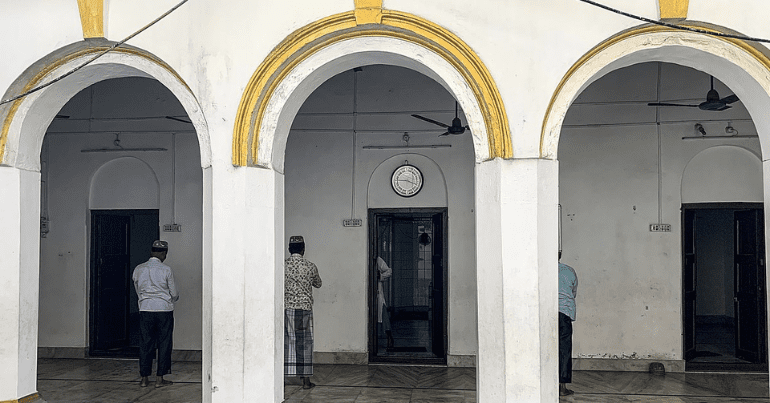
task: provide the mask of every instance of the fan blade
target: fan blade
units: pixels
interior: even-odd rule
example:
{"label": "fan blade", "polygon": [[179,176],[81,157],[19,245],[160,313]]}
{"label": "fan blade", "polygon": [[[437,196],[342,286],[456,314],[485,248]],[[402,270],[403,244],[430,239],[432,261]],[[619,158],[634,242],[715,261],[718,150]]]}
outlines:
{"label": "fan blade", "polygon": [[439,135],[439,137],[444,136],[446,136],[450,134],[448,131],[444,133]]}
{"label": "fan blade", "polygon": [[726,104],[721,107],[717,109],[714,110],[718,111],[723,111],[732,107]]}
{"label": "fan blade", "polygon": [[684,107],[698,107],[698,105],[689,105],[681,104],[663,103],[648,103],[648,106],[665,106]]}
{"label": "fan blade", "polygon": [[449,125],[431,119],[415,114],[410,115],[421,120],[446,128],[450,127],[449,126]]}
{"label": "fan blade", "polygon": [[739,100],[737,96],[733,94],[734,95],[731,95],[721,99],[720,102],[727,104],[733,103]]}

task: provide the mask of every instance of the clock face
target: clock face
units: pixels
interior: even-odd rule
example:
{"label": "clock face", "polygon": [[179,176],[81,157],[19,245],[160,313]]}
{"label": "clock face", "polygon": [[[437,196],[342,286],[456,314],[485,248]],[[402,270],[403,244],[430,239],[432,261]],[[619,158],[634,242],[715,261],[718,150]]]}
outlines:
{"label": "clock face", "polygon": [[410,165],[403,165],[394,170],[391,180],[393,189],[397,194],[403,197],[410,197],[416,195],[421,190],[423,183],[423,177],[421,172],[417,167]]}

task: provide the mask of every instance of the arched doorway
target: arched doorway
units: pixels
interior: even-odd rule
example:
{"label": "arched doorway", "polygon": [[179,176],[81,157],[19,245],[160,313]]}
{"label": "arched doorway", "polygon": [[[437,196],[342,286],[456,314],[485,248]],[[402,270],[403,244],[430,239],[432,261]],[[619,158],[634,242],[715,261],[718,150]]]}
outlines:
{"label": "arched doorway", "polygon": [[[298,112],[287,141],[285,167],[285,233],[303,235],[308,245],[308,255],[325,274],[325,287],[316,291],[315,318],[317,333],[316,350],[322,362],[404,362],[458,365],[460,361],[468,362],[475,354],[475,297],[465,285],[473,284],[475,263],[470,251],[475,239],[473,224],[473,158],[471,133],[441,136],[447,129],[412,117],[416,113],[449,123],[455,117],[454,98],[438,83],[415,71],[388,65],[366,65],[343,72],[329,79],[310,95]],[[393,269],[392,277],[384,286],[393,339],[388,346],[384,329],[377,329],[377,287],[375,262],[379,256]],[[393,171],[405,165],[415,168],[423,180],[419,189],[402,196],[393,190]],[[337,251],[348,250],[343,259]]]}
{"label": "arched doorway", "polygon": [[683,275],[683,347],[686,370],[767,370],[766,301],[764,262],[764,197],[762,193],[762,164],[758,154],[758,142],[752,138],[751,127],[743,126],[743,144],[730,144],[727,137],[724,145],[714,144],[699,153],[688,162],[682,175]]}
{"label": "arched doorway", "polygon": [[[685,341],[680,335],[687,333],[684,319],[686,284],[692,280],[682,268],[683,232],[686,226],[680,215],[683,199],[681,178],[688,161],[701,150],[720,144],[744,146],[761,155],[768,123],[759,112],[768,102],[765,73],[768,65],[760,50],[739,41],[648,26],[630,30],[608,40],[590,52],[571,69],[557,90],[543,126],[541,155],[548,158],[556,157],[557,145],[561,168],[560,191],[564,210],[563,221],[565,258],[585,262],[589,284],[605,284],[590,304],[602,312],[599,316],[588,307],[583,325],[576,321],[576,341],[582,332],[586,341],[576,345],[574,355],[595,367],[612,361],[628,369],[644,367],[650,360],[663,361],[669,371],[685,371]],[[660,102],[692,104],[702,102],[709,87],[710,76],[714,77],[715,87],[724,98],[734,92],[741,101],[725,112],[647,105]],[[608,332],[616,335],[613,346],[591,346],[589,326],[599,324],[605,338]],[[589,209],[578,207],[585,200],[597,200],[602,212],[599,217]],[[587,247],[593,234],[604,234],[607,239]],[[733,165],[727,164],[720,168],[737,180]],[[641,340],[640,335],[655,336],[653,344]],[[727,137],[738,132],[748,138]],[[729,59],[720,51],[731,49]],[[766,190],[754,189],[753,193],[766,194]],[[562,110],[568,117],[557,117]],[[674,45],[672,38],[683,39]],[[607,288],[619,291],[607,294]]]}
{"label": "arched doorway", "polygon": [[[249,278],[275,278],[281,286],[280,264],[286,235],[281,218],[287,201],[281,199],[285,183],[285,154],[291,126],[301,105],[319,85],[335,75],[363,65],[379,64],[402,67],[421,73],[438,83],[457,100],[467,119],[472,134],[475,159],[475,177],[483,179],[482,193],[474,180],[475,211],[485,211],[484,217],[476,217],[476,258],[493,256],[494,264],[476,265],[477,291],[483,289],[484,300],[478,302],[479,321],[475,330],[478,334],[478,392],[481,399],[519,398],[555,394],[555,383],[533,379],[533,373],[522,368],[556,365],[550,358],[542,359],[540,350],[550,343],[550,330],[555,329],[555,321],[533,306],[517,309],[515,321],[504,321],[502,311],[514,312],[513,303],[505,297],[535,298],[550,306],[556,291],[538,289],[538,274],[517,282],[510,274],[517,270],[503,270],[503,249],[512,234],[500,231],[501,218],[507,208],[516,208],[518,199],[500,196],[501,182],[510,183],[515,176],[539,172],[542,179],[555,174],[549,161],[527,161],[516,163],[499,159],[512,157],[507,119],[492,79],[477,56],[458,38],[445,30],[414,16],[383,9],[382,20],[356,22],[357,11],[333,16],[302,28],[276,48],[254,75],[244,94],[236,121],[233,146],[235,165],[267,168],[240,172],[245,187],[259,190],[247,196],[248,214],[258,226],[252,241],[259,240],[264,247],[249,253],[246,258],[250,261],[271,263],[250,265],[245,275]],[[276,308],[258,311],[248,307],[243,314],[264,325],[258,332],[273,335],[269,345],[254,346],[248,361],[273,362],[272,368],[254,366],[253,371],[274,376],[262,377],[261,385],[244,385],[218,376],[214,384],[233,384],[228,390],[244,390],[247,397],[259,387],[279,401],[282,395],[281,363],[282,330],[276,318],[281,316],[279,287],[274,288],[263,285],[257,303]],[[516,364],[512,355],[501,357],[498,350],[501,339],[516,346],[514,339],[521,330],[511,331],[516,324],[536,316],[531,334],[535,348],[519,348]],[[537,249],[556,246],[556,238],[542,236],[515,264],[535,268]],[[247,338],[219,352],[224,356],[241,351],[240,346],[252,346]],[[555,195],[547,191],[547,208],[556,210]],[[244,335],[257,330],[253,325],[244,322]],[[528,180],[521,186],[536,190],[537,181]],[[548,221],[548,232],[556,233],[556,220]],[[228,372],[224,360],[221,368],[214,368],[214,374]],[[444,38],[439,41],[426,41],[422,34]],[[521,291],[505,294],[502,286],[504,280],[507,287]],[[226,335],[214,333],[214,340],[229,340]],[[510,386],[527,384],[527,389]],[[228,399],[224,393],[216,398]],[[479,273],[479,267],[490,272]]]}
{"label": "arched doorway", "polygon": [[[180,113],[189,120],[190,141],[181,134],[177,147],[165,148],[192,150],[193,154],[181,153],[186,168],[189,161],[197,172],[198,211],[206,210],[200,206],[209,184],[197,168],[209,169],[210,154],[206,124],[196,100],[179,76],[168,66],[150,54],[134,48],[118,48],[58,83],[14,102],[4,110],[2,128],[4,195],[13,207],[6,212],[14,223],[8,230],[20,241],[5,245],[4,255],[17,257],[5,266],[14,272],[11,276],[16,298],[3,313],[16,335],[6,340],[17,347],[1,358],[9,368],[16,368],[15,376],[4,378],[19,384],[1,389],[17,393],[12,399],[35,395],[38,338],[40,334],[42,347],[63,348],[82,356],[88,344],[86,332],[88,318],[86,282],[88,261],[90,217],[86,218],[92,176],[100,165],[117,157],[139,153],[139,148],[126,144],[132,135],[126,132],[120,142],[115,133],[131,131],[128,126],[148,128],[124,110],[110,111],[97,117],[81,105],[69,105],[72,116],[60,113],[69,100],[76,99],[75,103],[89,98],[76,95],[84,89],[126,82],[121,80],[145,80],[178,105]],[[73,69],[110,44],[95,40],[74,44],[59,50],[30,67],[7,91],[7,98]],[[41,270],[47,274],[53,259],[67,267],[66,260],[75,270],[70,278],[83,278],[76,292],[71,294],[51,283],[56,275],[40,280]],[[49,205],[41,197],[41,181],[50,186],[43,195],[56,197],[73,207],[76,214],[58,211],[57,218],[49,221],[51,212],[40,208]],[[77,329],[58,323],[55,305],[67,307],[55,299],[66,299],[70,296],[76,300],[68,302],[83,309],[69,309]],[[202,274],[212,266],[200,254],[199,247],[189,253],[197,253],[197,273],[192,276],[190,294],[200,293]],[[191,312],[197,341],[187,345],[202,346],[200,333],[203,301],[196,305],[192,300]],[[211,241],[202,228],[202,218],[199,212],[190,234],[204,246]],[[55,147],[46,146],[42,152],[46,129],[58,131],[48,139],[74,140]],[[164,211],[173,199],[163,190],[158,205]],[[41,175],[41,159],[44,164],[57,165],[57,172]],[[125,148],[117,152],[89,150]],[[90,199],[103,206],[104,198]],[[162,142],[171,144],[171,132]],[[154,169],[168,178],[166,169]],[[73,194],[66,194],[68,184],[72,186]],[[51,241],[41,249],[41,236],[44,241]],[[108,135],[109,139],[100,141],[99,135]],[[59,335],[49,329],[64,329]],[[149,104],[135,105],[134,111]],[[49,291],[55,296],[54,301],[47,295]],[[74,169],[61,171],[62,167]],[[43,349],[44,355],[51,349]]]}

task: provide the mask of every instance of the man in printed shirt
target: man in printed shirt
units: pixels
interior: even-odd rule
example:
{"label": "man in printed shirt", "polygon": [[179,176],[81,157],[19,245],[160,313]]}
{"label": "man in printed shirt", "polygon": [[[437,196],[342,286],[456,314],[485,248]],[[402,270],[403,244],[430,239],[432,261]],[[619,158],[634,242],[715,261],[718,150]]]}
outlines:
{"label": "man in printed shirt", "polygon": [[299,376],[302,380],[304,390],[316,386],[309,380],[313,373],[312,355],[313,351],[313,344],[312,287],[319,288],[323,285],[316,265],[304,258],[305,244],[302,236],[291,236],[289,242],[289,251],[291,255],[285,262],[285,309],[284,356],[285,376]]}
{"label": "man in printed shirt", "polygon": [[158,352],[158,361],[155,384],[156,388],[172,384],[170,380],[164,380],[163,376],[171,372],[171,362],[172,338],[174,323],[173,311],[175,302],[180,298],[176,288],[173,273],[170,267],[162,263],[166,258],[169,244],[165,241],[155,240],[152,245],[151,256],[148,261],[137,266],[134,271],[132,277],[137,295],[140,314],[140,365],[141,387],[148,387],[156,344]]}
{"label": "man in printed shirt", "polygon": [[[575,299],[577,291],[578,281],[575,270],[571,267],[563,263],[559,263],[559,396],[566,396],[575,393],[566,387],[566,383],[571,383],[572,373],[572,323],[575,319],[576,315],[576,308]],[[559,260],[561,257],[561,250],[559,253]]]}

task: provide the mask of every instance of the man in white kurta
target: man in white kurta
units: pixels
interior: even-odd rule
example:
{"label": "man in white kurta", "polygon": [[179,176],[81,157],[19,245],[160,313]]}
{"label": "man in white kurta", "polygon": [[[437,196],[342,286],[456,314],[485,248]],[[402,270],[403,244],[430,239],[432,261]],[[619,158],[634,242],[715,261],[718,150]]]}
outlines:
{"label": "man in white kurta", "polygon": [[140,365],[141,387],[148,387],[153,360],[157,345],[158,359],[155,388],[173,384],[168,380],[164,380],[163,376],[171,372],[171,359],[174,318],[173,314],[174,304],[179,298],[171,268],[163,263],[167,255],[168,245],[166,241],[157,240],[152,243],[151,256],[148,261],[137,266],[134,270],[132,277],[137,295],[140,314]]}

